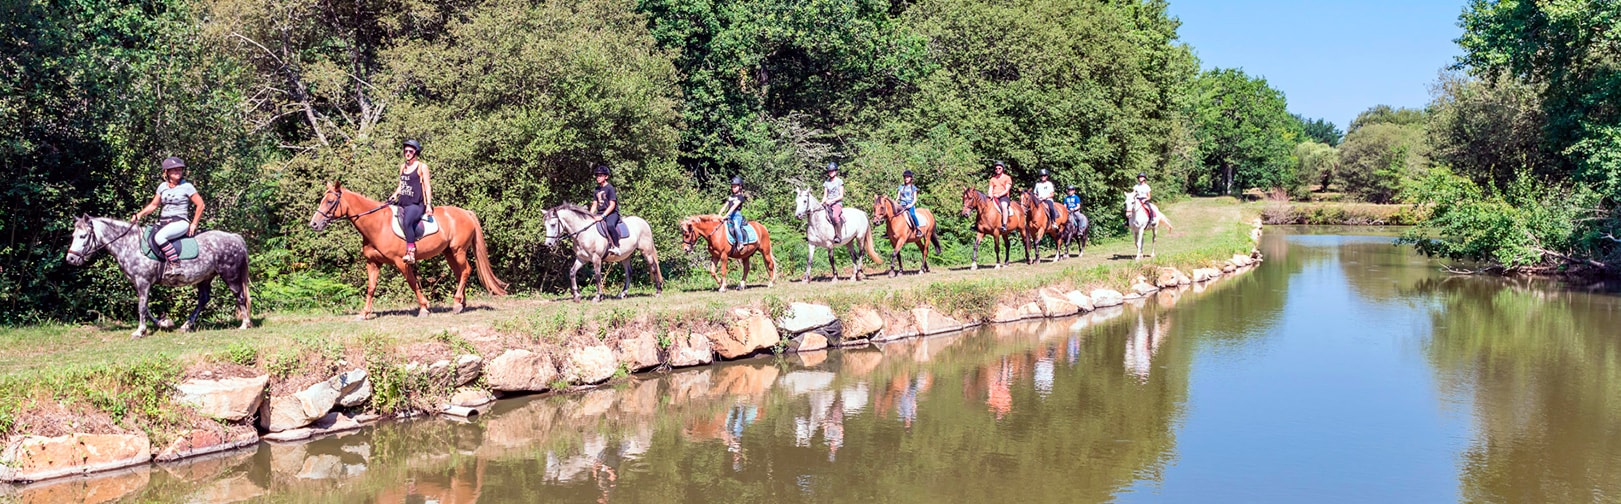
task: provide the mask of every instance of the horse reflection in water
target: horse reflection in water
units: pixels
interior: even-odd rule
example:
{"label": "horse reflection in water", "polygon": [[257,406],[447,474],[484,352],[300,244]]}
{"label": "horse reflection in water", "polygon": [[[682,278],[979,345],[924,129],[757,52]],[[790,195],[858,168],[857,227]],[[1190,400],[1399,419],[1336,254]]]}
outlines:
{"label": "horse reflection in water", "polygon": [[1152,359],[1168,333],[1169,320],[1158,320],[1151,324],[1147,322],[1144,312],[1140,310],[1137,314],[1137,320],[1132,329],[1124,355],[1124,365],[1126,372],[1136,378],[1139,383],[1147,383],[1152,371]]}

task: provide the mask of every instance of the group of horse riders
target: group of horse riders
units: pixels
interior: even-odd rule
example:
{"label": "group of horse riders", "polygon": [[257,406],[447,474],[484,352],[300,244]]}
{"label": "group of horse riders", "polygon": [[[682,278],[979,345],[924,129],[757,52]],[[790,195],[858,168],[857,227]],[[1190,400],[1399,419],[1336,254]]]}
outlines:
{"label": "group of horse riders", "polygon": [[[203,198],[186,177],[186,164],[179,157],[169,157],[162,162],[163,181],[159,183],[152,201],[130,219],[134,223],[161,208],[160,218],[152,238],[162,260],[175,261],[180,251],[173,243],[179,238],[194,235],[205,206]],[[415,262],[418,222],[433,216],[431,175],[428,165],[421,160],[422,145],[414,139],[402,142],[403,161],[398,169],[399,183],[387,202],[399,208],[397,214],[406,245],[405,262]],[[608,255],[618,255],[620,208],[617,191],[610,181],[611,169],[600,164],[593,169],[596,186],[590,207],[591,212],[602,225],[610,246]],[[748,200],[740,175],[730,179],[730,191],[719,213],[724,219],[735,244],[742,244],[747,223],[741,209]],[[1074,185],[1067,186],[1066,195],[1057,200],[1049,171],[1043,168],[1031,190],[1036,201],[1045,207],[1050,218],[1056,218],[1055,204],[1062,204],[1071,213],[1082,210],[1082,201]],[[843,225],[844,184],[837,162],[826,165],[821,204],[826,210],[836,235]],[[996,202],[1001,215],[1002,229],[1006,232],[1013,183],[1002,161],[993,161],[987,193]],[[918,227],[917,207],[920,194],[911,169],[902,172],[902,181],[896,191],[895,201],[906,214],[914,231]],[[1153,217],[1158,210],[1151,201],[1152,191],[1146,174],[1139,172],[1132,194]]]}

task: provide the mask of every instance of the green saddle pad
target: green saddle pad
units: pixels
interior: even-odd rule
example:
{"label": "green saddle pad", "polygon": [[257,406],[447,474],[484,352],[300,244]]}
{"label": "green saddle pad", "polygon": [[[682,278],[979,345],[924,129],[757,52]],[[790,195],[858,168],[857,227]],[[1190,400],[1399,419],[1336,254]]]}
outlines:
{"label": "green saddle pad", "polygon": [[[198,258],[199,252],[199,246],[197,240],[192,237],[184,237],[173,242],[179,245],[180,249],[179,260],[186,260]],[[142,250],[146,257],[153,260],[158,260],[158,256],[152,248],[152,237],[159,226],[147,226],[143,234],[143,239],[141,240]]]}

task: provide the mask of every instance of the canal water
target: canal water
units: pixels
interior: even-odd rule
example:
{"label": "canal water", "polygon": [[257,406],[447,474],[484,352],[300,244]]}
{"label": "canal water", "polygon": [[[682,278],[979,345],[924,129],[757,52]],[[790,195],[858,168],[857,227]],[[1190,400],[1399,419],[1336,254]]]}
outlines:
{"label": "canal water", "polygon": [[468,423],[433,420],[393,423],[307,444],[270,446],[202,461],[121,474],[127,498],[144,500],[427,503],[522,502],[1601,502],[1621,500],[1621,297],[1549,283],[1452,276],[1384,236],[1317,234],[1304,228],[1269,228],[1261,246],[1269,259],[1254,271],[1201,289],[1159,295],[1136,307],[1109,309],[1072,319],[991,327],[967,333],[829,353],[762,358],[662,374],[580,394],[503,401]]}

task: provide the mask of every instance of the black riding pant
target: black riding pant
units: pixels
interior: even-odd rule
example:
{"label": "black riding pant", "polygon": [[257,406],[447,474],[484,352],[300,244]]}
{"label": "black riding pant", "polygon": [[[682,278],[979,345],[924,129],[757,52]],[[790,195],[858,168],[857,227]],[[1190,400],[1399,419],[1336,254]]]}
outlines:
{"label": "black riding pant", "polygon": [[425,205],[419,203],[417,204],[401,205],[398,216],[403,235],[407,244],[414,245],[419,238],[417,225],[423,216],[425,211]]}
{"label": "black riding pant", "polygon": [[605,234],[609,242],[610,247],[616,246],[621,237],[618,236],[617,228],[620,223],[620,216],[618,212],[613,212],[603,215],[602,222],[605,227]]}

